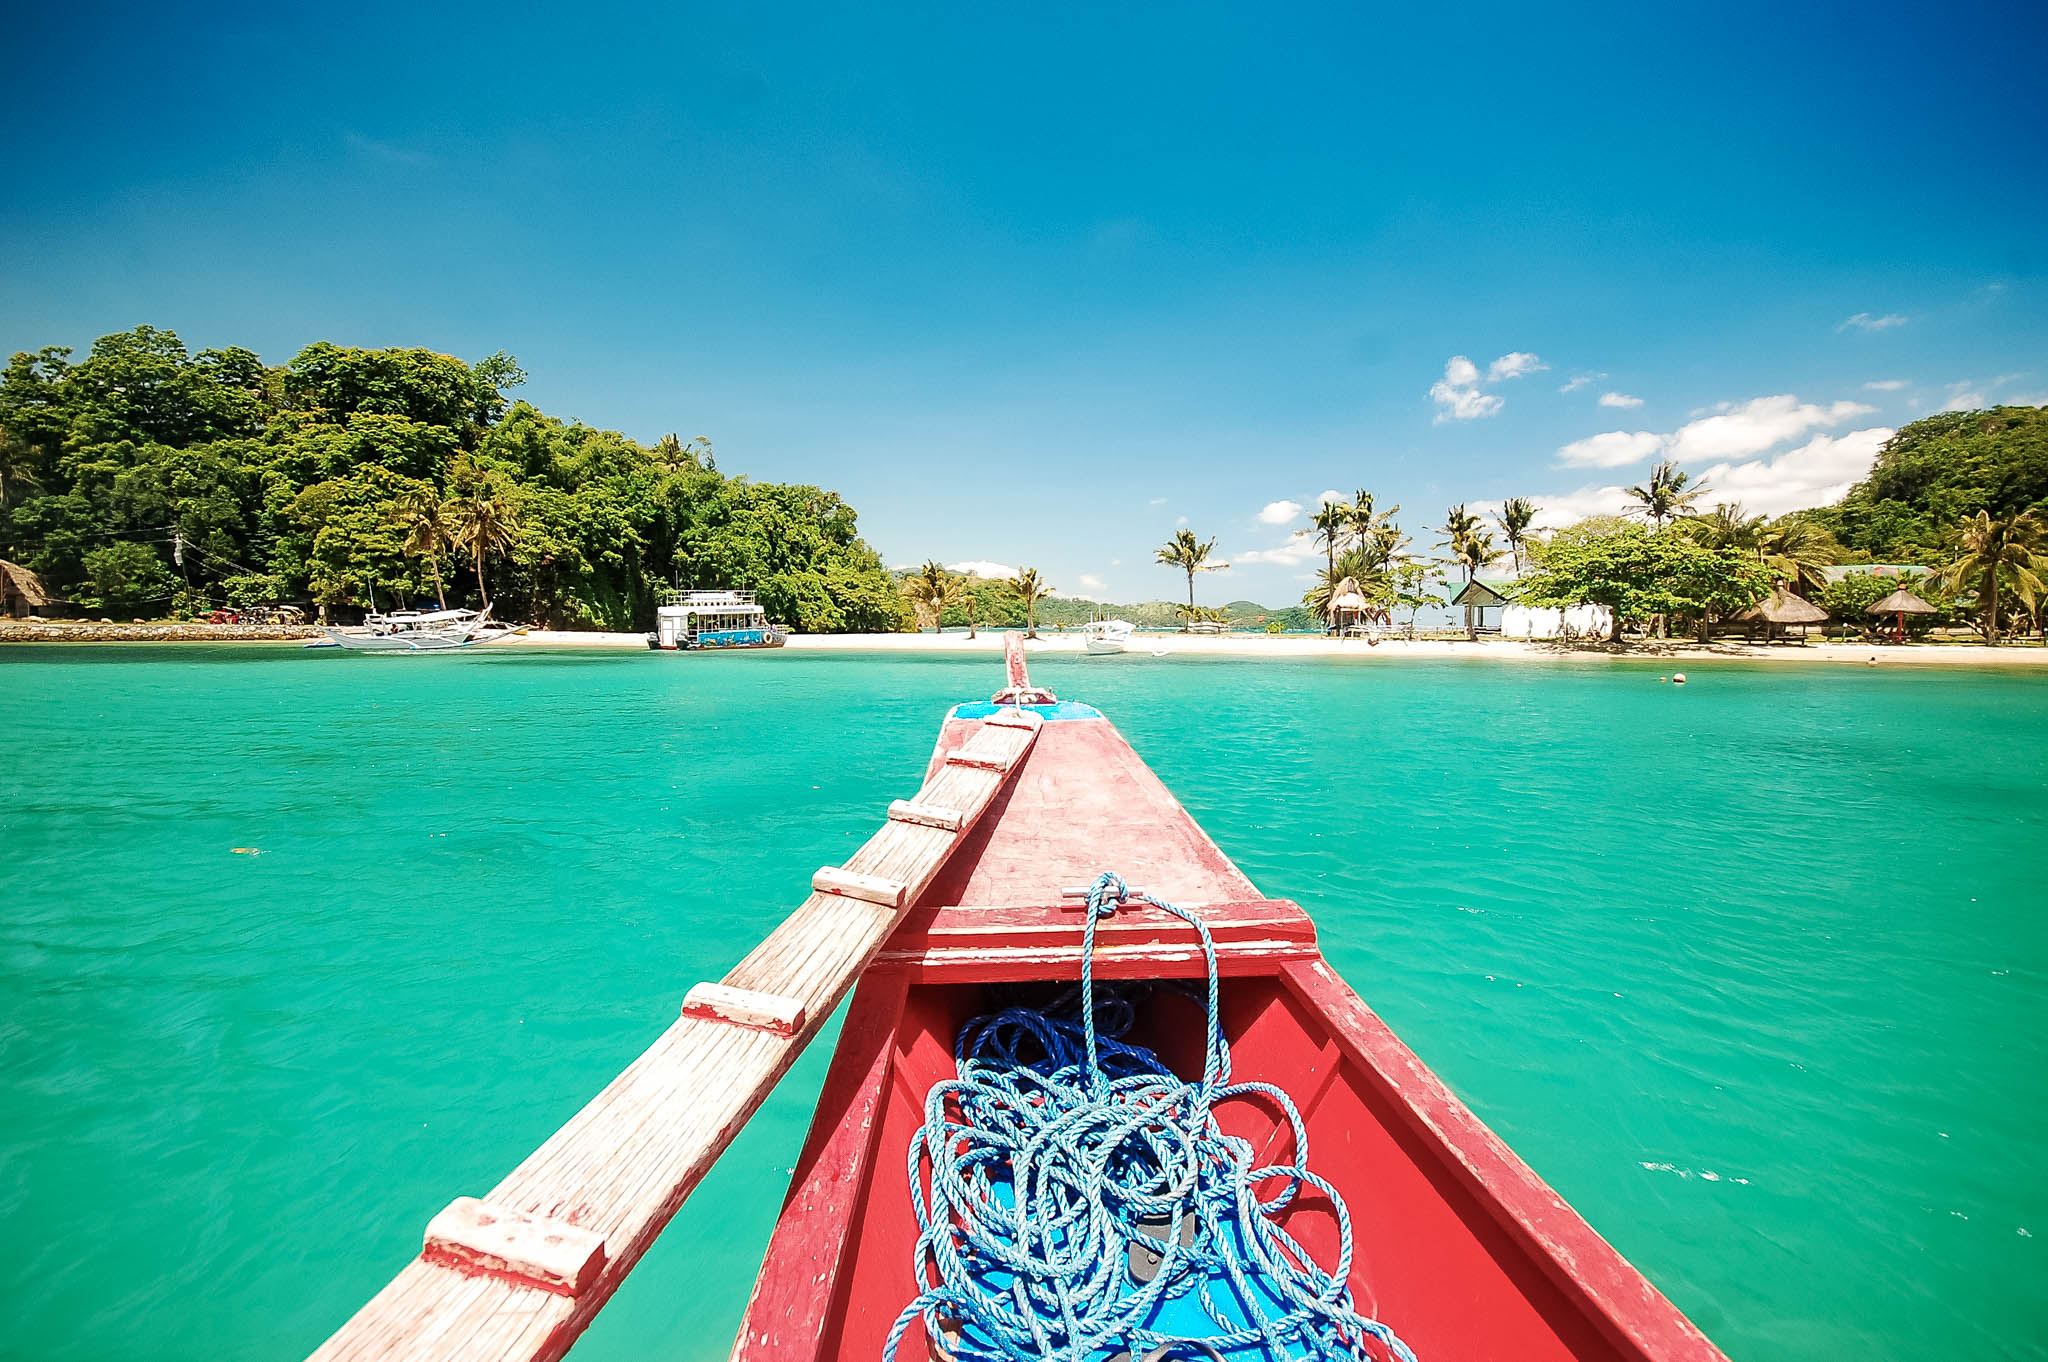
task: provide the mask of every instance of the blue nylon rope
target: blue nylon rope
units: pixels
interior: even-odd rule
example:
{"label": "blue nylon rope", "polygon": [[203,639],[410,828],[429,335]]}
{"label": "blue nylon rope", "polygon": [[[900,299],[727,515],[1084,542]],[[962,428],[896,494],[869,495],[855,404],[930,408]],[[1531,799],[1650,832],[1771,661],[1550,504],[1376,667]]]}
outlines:
{"label": "blue nylon rope", "polygon": [[[913,1319],[958,1362],[1082,1361],[1128,1353],[1131,1359],[1238,1355],[1266,1359],[1363,1358],[1368,1337],[1405,1362],[1416,1357],[1386,1326],[1356,1310],[1348,1287],[1354,1239],[1348,1209],[1336,1189],[1309,1169],[1306,1123],[1288,1093],[1265,1082],[1230,1083],[1230,1053],[1219,1023],[1217,959],[1209,930],[1192,912],[1130,890],[1116,874],[1104,873],[1087,896],[1081,987],[1045,1009],[1010,1007],[969,1021],[955,1044],[956,1077],[934,1085],[908,1155],[909,1190],[920,1228],[912,1265],[921,1292],[900,1314],[885,1342],[884,1362],[892,1362]],[[1122,1042],[1136,1015],[1132,998],[1114,990],[1097,999],[1092,966],[1098,922],[1129,902],[1149,903],[1190,923],[1200,936],[1207,971],[1205,1055],[1200,1083],[1182,1081],[1148,1050]],[[1212,1115],[1215,1105],[1240,1096],[1267,1099],[1284,1114],[1293,1136],[1292,1163],[1256,1166],[1250,1142],[1224,1133]],[[1325,1271],[1277,1222],[1305,1185],[1326,1196],[1341,1229],[1337,1261]],[[1157,1332],[1145,1323],[1159,1303],[1192,1294],[1215,1329],[1198,1338]],[[1155,1277],[1140,1286],[1126,1270],[1134,1240],[1163,1255]],[[1143,1237],[1138,1219],[1164,1216],[1165,1239]],[[1183,1246],[1182,1215],[1194,1219],[1192,1243]],[[1263,1200],[1254,1188],[1277,1181],[1279,1189]]]}

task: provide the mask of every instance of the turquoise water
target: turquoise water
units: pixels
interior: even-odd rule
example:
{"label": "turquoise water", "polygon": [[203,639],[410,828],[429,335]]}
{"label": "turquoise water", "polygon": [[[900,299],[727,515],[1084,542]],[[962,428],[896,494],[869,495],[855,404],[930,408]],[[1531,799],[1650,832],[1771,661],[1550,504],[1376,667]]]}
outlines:
{"label": "turquoise water", "polygon": [[[689,983],[721,973],[916,782],[943,708],[996,687],[993,658],[485,654],[399,660],[245,648],[0,648],[0,1289],[10,1317],[0,1354],[41,1359],[270,1359],[308,1352],[411,1255],[426,1219],[456,1194],[484,1192],[664,1027]],[[1342,973],[1485,1119],[1740,1362],[1780,1358],[2048,1357],[2048,1182],[2040,1168],[2048,1100],[2048,940],[2041,863],[2048,812],[2048,676],[1716,664],[1675,690],[1650,666],[1073,659],[1034,662],[1034,678],[1103,708],[1256,883],[1309,906]],[[724,1357],[827,1059],[823,1044],[807,1055],[578,1347],[578,1359]]]}

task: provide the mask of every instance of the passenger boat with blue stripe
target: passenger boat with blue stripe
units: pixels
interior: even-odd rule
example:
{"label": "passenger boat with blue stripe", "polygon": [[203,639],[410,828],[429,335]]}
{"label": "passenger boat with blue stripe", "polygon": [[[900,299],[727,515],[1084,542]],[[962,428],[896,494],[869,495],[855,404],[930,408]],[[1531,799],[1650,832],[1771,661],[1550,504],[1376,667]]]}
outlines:
{"label": "passenger boat with blue stripe", "polygon": [[718,981],[696,984],[660,1039],[540,1149],[481,1198],[461,1197],[429,1222],[420,1254],[314,1355],[320,1358],[560,1358],[848,992],[852,995],[818,1104],[731,1355],[735,1360],[1080,1358],[1090,1362],[1329,1357],[1465,1362],[1474,1359],[1722,1362],[1716,1347],[1437,1079],[1331,968],[1300,905],[1265,897],[1201,829],[1101,712],[1033,685],[1013,636],[1004,688],[946,714],[920,785],[844,865],[821,867],[800,907]]}
{"label": "passenger boat with blue stripe", "polygon": [[665,593],[656,608],[656,629],[647,636],[650,649],[675,650],[776,647],[786,644],[787,631],[769,622],[766,611],[749,590],[676,590]]}

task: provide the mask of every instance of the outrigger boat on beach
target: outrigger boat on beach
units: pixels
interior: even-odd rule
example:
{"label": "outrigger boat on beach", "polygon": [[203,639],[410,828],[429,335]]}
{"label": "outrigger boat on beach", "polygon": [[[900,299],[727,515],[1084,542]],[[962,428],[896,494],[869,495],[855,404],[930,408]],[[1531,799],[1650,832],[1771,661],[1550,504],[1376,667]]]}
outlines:
{"label": "outrigger boat on beach", "polygon": [[[732,1354],[735,1359],[1074,1357],[1096,1362],[1285,1356],[1714,1362],[1721,1353],[1444,1086],[1322,959],[1311,918],[1294,902],[1266,899],[1211,840],[1100,712],[1032,686],[1012,635],[1007,686],[990,701],[957,705],[944,720],[921,787],[846,864],[818,870],[804,903],[717,983],[697,984],[655,1044],[485,1197],[458,1199],[429,1223],[420,1255],[316,1352],[315,1358],[553,1359],[567,1350],[849,990],[853,1000]],[[1085,1034],[1088,1063],[1053,1057]]]}

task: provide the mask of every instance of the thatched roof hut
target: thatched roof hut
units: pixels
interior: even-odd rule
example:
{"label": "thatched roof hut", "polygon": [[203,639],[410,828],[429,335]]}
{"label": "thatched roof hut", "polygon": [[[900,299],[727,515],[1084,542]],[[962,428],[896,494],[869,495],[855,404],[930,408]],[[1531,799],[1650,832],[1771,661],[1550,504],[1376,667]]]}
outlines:
{"label": "thatched roof hut", "polygon": [[1348,576],[1335,584],[1326,607],[1326,616],[1333,631],[1340,632],[1366,622],[1379,612],[1380,608],[1368,597],[1355,577]]}
{"label": "thatched roof hut", "polygon": [[1905,588],[1900,588],[1867,608],[1866,613],[1874,616],[1936,613],[1937,608]]}
{"label": "thatched roof hut", "polygon": [[57,600],[49,594],[37,574],[15,563],[0,560],[0,615],[24,618],[57,605]]}
{"label": "thatched roof hut", "polygon": [[1755,605],[1733,616],[1734,621],[1747,623],[1762,622],[1771,625],[1804,625],[1825,622],[1829,616],[1826,610],[1791,592],[1782,581],[1775,585],[1771,594]]}

